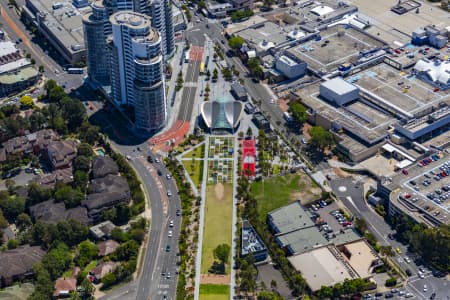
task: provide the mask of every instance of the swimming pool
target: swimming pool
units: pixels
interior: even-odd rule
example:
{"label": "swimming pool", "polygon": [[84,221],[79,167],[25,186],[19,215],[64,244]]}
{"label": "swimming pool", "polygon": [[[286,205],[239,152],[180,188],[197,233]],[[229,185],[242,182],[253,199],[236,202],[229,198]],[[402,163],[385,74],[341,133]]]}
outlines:
{"label": "swimming pool", "polygon": [[103,149],[96,149],[95,151],[98,156],[105,156],[105,153]]}

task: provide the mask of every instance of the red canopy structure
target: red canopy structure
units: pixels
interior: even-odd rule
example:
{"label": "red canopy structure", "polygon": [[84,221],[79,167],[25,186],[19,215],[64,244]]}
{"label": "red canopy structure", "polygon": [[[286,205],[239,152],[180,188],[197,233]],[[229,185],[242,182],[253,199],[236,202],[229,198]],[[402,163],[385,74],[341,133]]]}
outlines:
{"label": "red canopy structure", "polygon": [[255,139],[252,139],[248,140],[244,140],[242,143],[243,149],[242,154],[243,152],[242,159],[242,166],[243,174],[246,176],[255,176],[256,172],[256,143]]}

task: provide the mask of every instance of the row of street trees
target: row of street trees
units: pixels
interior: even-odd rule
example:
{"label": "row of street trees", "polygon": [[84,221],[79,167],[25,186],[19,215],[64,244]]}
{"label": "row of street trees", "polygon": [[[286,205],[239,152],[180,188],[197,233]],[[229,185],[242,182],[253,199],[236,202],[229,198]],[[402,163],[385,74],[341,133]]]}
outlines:
{"label": "row of street trees", "polygon": [[[253,226],[261,237],[268,248],[271,258],[276,264],[292,291],[293,295],[299,296],[305,293],[307,287],[306,282],[302,275],[293,268],[287,259],[283,250],[279,248],[278,244],[274,240],[270,231],[265,223],[261,222],[257,207],[257,202],[255,198],[251,193],[250,188],[250,183],[247,178],[242,176],[238,180],[238,189],[237,187],[238,198],[244,207],[241,211],[241,217],[248,220]],[[256,285],[249,285],[249,288],[248,292],[253,292]],[[250,275],[247,279],[251,279]],[[241,285],[241,290],[243,290]]]}

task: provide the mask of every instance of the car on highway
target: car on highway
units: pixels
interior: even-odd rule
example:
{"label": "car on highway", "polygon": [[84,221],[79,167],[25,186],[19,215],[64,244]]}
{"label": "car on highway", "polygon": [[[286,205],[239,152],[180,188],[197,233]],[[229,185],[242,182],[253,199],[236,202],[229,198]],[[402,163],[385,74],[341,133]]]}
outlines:
{"label": "car on highway", "polygon": [[428,288],[426,284],[423,286],[423,292],[427,292],[428,290]]}
{"label": "car on highway", "polygon": [[174,227],[174,221],[172,220],[170,220],[169,225],[169,227]]}
{"label": "car on highway", "polygon": [[404,259],[406,263],[411,263],[411,259],[407,256],[405,256]]}
{"label": "car on highway", "polygon": [[166,279],[170,279],[171,277],[171,273],[169,272],[167,272]]}
{"label": "car on highway", "polygon": [[155,158],[154,162],[157,163],[159,163],[161,161],[157,158]]}
{"label": "car on highway", "polygon": [[398,247],[397,246],[396,251],[399,255],[400,254],[402,253],[401,249]]}
{"label": "car on highway", "polygon": [[408,276],[412,276],[412,271],[410,269],[406,269],[405,271]]}
{"label": "car on highway", "polygon": [[130,155],[126,155],[126,159],[129,160],[131,160],[132,159]]}
{"label": "car on highway", "polygon": [[170,252],[171,248],[170,245],[166,245],[165,251],[168,252]]}
{"label": "car on highway", "polygon": [[421,272],[418,272],[418,277],[423,279],[424,277],[425,279],[425,274]]}
{"label": "car on highway", "polygon": [[407,292],[404,296],[405,298],[409,298],[414,297],[414,294],[408,292],[408,294]]}
{"label": "car on highway", "polygon": [[167,192],[167,196],[170,197],[172,196],[172,193],[169,189]]}
{"label": "car on highway", "polygon": [[173,232],[171,231],[172,230],[168,231],[168,236],[169,238],[173,236]]}
{"label": "car on highway", "polygon": [[386,295],[385,293],[385,298],[388,299],[388,298],[392,298],[395,296],[391,293],[387,293]]}
{"label": "car on highway", "polygon": [[171,175],[170,174],[166,174],[166,179],[170,180],[171,179]]}
{"label": "car on highway", "polygon": [[153,163],[153,158],[151,156],[147,156],[147,160],[149,163]]}
{"label": "car on highway", "polygon": [[181,211],[182,210],[178,209],[176,211],[176,216],[181,216]]}

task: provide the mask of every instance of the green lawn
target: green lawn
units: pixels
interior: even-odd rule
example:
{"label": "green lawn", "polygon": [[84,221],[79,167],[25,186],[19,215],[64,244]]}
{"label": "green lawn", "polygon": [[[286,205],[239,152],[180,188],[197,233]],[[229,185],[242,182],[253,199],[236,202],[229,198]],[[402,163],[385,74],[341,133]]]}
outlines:
{"label": "green lawn", "polygon": [[203,144],[190,151],[183,156],[183,158],[202,158],[204,157],[205,149],[205,144]]}
{"label": "green lawn", "polygon": [[84,269],[84,271],[87,271],[88,272],[97,266],[97,260],[94,260],[90,262]]}
{"label": "green lawn", "polygon": [[200,287],[200,300],[228,300],[230,297],[230,287],[227,285],[204,284],[201,284]]}
{"label": "green lawn", "polygon": [[23,283],[21,284],[16,284],[12,286],[5,288],[4,289],[0,291],[0,300],[26,300],[33,293],[34,289],[34,288],[33,284],[29,283]]}
{"label": "green lawn", "polygon": [[[221,199],[217,199],[215,189],[216,185],[208,185],[206,192],[206,201],[204,223],[203,241],[202,248],[202,255],[201,274],[207,274],[214,261],[213,250],[220,244],[227,243],[231,248],[232,232],[232,184],[224,184],[223,195]],[[227,272],[229,272],[229,267],[227,264]]]}
{"label": "green lawn", "polygon": [[195,161],[187,160],[182,160],[183,165],[193,182],[196,187],[199,188],[201,184],[203,176],[203,167],[204,161],[202,160],[193,160]]}
{"label": "green lawn", "polygon": [[254,182],[251,187],[251,190],[257,201],[257,208],[261,221],[265,222],[267,213],[275,209],[283,206],[290,202],[292,193],[299,191],[305,188],[305,184],[299,184],[300,176],[301,175],[292,174],[284,176],[279,176],[261,181]]}

